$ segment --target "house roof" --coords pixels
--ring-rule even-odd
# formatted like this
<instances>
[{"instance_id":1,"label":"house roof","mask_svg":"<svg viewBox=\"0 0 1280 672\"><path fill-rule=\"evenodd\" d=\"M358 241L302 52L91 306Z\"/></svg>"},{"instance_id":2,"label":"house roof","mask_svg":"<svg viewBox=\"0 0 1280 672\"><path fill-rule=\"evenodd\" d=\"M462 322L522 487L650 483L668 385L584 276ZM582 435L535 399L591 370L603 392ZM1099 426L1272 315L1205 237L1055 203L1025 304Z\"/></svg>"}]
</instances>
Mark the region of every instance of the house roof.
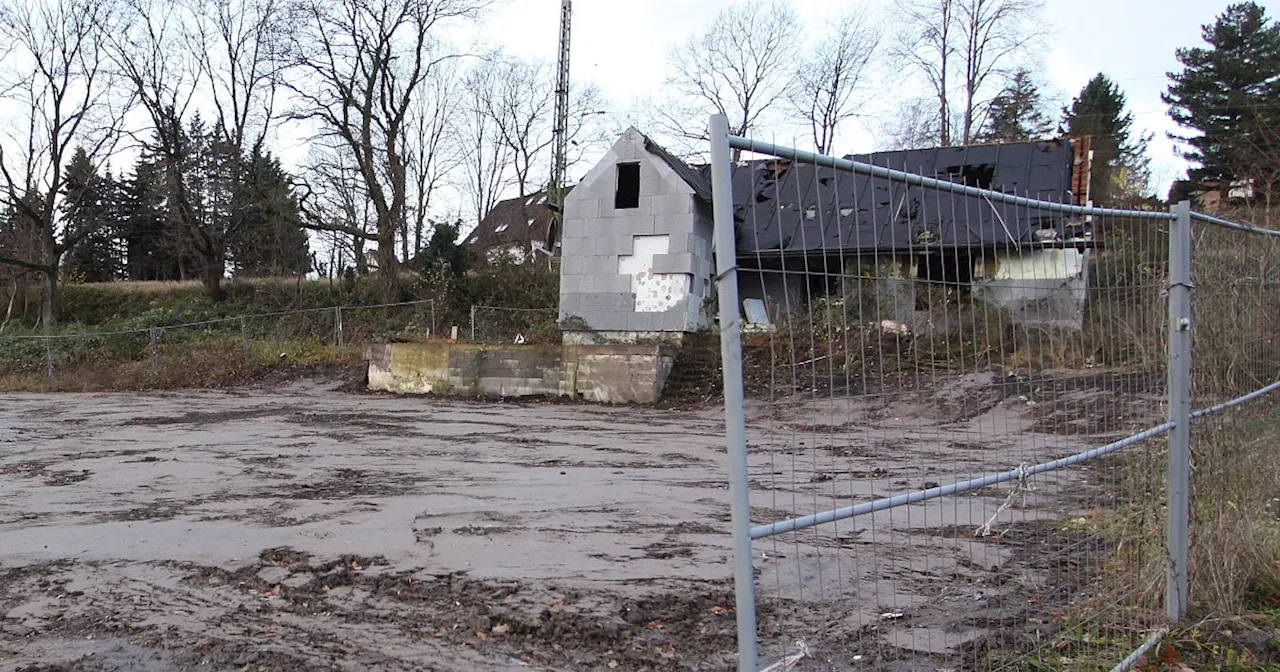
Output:
<instances>
[{"instance_id":1,"label":"house roof","mask_svg":"<svg viewBox=\"0 0 1280 672\"><path fill-rule=\"evenodd\" d=\"M1068 216L1026 207L994 203L984 197L957 195L823 167L774 159L753 161L735 167L733 178L735 212L739 222L738 249L745 253L768 252L772 253L902 249L926 246L962 247L998 246L1036 242L1038 229L1056 229L1062 236ZM1054 141L886 152L846 157L852 160L1017 195L1055 202L1076 203L1071 190L1074 159L1070 143Z\"/></svg>"},{"instance_id":2,"label":"house roof","mask_svg":"<svg viewBox=\"0 0 1280 672\"><path fill-rule=\"evenodd\" d=\"M708 204L711 204L712 191L709 179L698 170L672 154L641 132L644 142L644 146L646 150L657 157L665 163L683 180L692 188L696 196Z\"/></svg>"},{"instance_id":3,"label":"house roof","mask_svg":"<svg viewBox=\"0 0 1280 672\"><path fill-rule=\"evenodd\" d=\"M554 242L553 226L557 219L555 211L549 205L549 195L545 190L531 194L498 202L465 240L466 245L478 250L519 244L526 250L536 241L550 247Z\"/></svg>"}]
</instances>

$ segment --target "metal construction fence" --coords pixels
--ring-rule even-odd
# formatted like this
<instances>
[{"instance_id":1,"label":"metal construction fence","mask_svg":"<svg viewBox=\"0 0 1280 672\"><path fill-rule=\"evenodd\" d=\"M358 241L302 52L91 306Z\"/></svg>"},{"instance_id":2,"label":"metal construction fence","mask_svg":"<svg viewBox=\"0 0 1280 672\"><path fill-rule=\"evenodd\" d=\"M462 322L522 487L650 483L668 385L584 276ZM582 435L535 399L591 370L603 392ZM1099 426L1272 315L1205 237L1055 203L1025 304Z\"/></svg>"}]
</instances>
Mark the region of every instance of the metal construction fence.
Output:
<instances>
[{"instance_id":1,"label":"metal construction fence","mask_svg":"<svg viewBox=\"0 0 1280 672\"><path fill-rule=\"evenodd\" d=\"M1254 565L1275 557L1265 530L1280 476L1274 453L1280 369L1280 232L1194 213L1185 202L1167 211L1118 210L1055 202L1028 185L968 179L979 170L859 163L731 136L723 116L711 122L713 201L733 539L740 670L787 669L808 657L822 669L1129 669L1189 612L1227 612L1243 600Z\"/></svg>"}]
</instances>

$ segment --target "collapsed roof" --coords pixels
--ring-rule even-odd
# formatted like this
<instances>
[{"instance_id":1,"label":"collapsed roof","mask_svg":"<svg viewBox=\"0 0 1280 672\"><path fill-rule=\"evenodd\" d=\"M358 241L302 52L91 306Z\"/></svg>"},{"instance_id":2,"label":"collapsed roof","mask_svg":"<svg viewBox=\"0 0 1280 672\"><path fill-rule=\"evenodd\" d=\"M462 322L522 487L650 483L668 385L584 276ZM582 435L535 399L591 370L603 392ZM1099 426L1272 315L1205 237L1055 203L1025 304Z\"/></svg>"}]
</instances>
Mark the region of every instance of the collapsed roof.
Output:
<instances>
[{"instance_id":1,"label":"collapsed roof","mask_svg":"<svg viewBox=\"0 0 1280 672\"><path fill-rule=\"evenodd\" d=\"M733 187L740 253L797 253L904 250L925 247L998 247L1047 242L1067 237L1067 225L1071 217L1034 208L996 203L983 196L960 195L830 168L775 159L749 161L734 168ZM1078 200L1071 190L1077 160L1068 141L1050 141L886 152L845 157L852 160L990 190L1053 202L1075 204Z\"/></svg>"}]
</instances>

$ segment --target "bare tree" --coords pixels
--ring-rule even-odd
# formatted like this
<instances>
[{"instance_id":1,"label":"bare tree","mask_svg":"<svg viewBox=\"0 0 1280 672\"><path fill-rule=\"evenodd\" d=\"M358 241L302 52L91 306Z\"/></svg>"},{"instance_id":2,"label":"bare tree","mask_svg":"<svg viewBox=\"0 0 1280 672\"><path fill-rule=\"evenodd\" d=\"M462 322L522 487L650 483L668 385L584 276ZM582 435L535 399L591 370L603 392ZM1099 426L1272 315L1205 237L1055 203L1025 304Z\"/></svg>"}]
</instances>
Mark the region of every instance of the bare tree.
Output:
<instances>
[{"instance_id":1,"label":"bare tree","mask_svg":"<svg viewBox=\"0 0 1280 672\"><path fill-rule=\"evenodd\" d=\"M867 76L870 64L879 47L881 36L879 28L871 25L864 14L850 14L836 23L833 30L801 64L793 86L789 92L788 101L796 113L809 123L815 148L818 153L831 152L838 125L842 122L857 115L854 107L857 102L855 95Z\"/></svg>"},{"instance_id":2,"label":"bare tree","mask_svg":"<svg viewBox=\"0 0 1280 672\"><path fill-rule=\"evenodd\" d=\"M941 134L937 109L932 109L936 101L929 98L913 98L900 103L896 115L880 124L880 135L883 139L879 150L898 150L937 146Z\"/></svg>"},{"instance_id":3,"label":"bare tree","mask_svg":"<svg viewBox=\"0 0 1280 672\"><path fill-rule=\"evenodd\" d=\"M299 184L300 206L304 227L318 233L329 249L331 271L339 273L350 267L354 273L364 275L368 270L364 244L377 241L376 218L362 177L349 148L339 141L326 144L323 140L313 144L304 170L309 179Z\"/></svg>"},{"instance_id":4,"label":"bare tree","mask_svg":"<svg viewBox=\"0 0 1280 672\"><path fill-rule=\"evenodd\" d=\"M969 145L980 125L979 120L994 97L1001 91L1010 72L1005 66L1010 59L1020 53L1035 36L1030 24L1040 7L1038 0L954 0L962 48L961 54L963 97L963 144ZM994 91L986 85L995 83Z\"/></svg>"},{"instance_id":5,"label":"bare tree","mask_svg":"<svg viewBox=\"0 0 1280 672\"><path fill-rule=\"evenodd\" d=\"M435 39L439 28L452 20L474 17L487 2L483 0L300 0L301 23L294 45L294 61L301 76L290 83L291 94L299 103L292 117L317 123L321 137L334 139L348 147L375 213L378 267L384 301L399 300L399 285L395 241L404 224L408 207L410 150L405 141L412 130L412 102L431 84L433 69L457 56Z\"/></svg>"},{"instance_id":6,"label":"bare tree","mask_svg":"<svg viewBox=\"0 0 1280 672\"><path fill-rule=\"evenodd\" d=\"M427 226L432 219L433 199L439 190L446 185L448 176L462 165L464 158L455 117L461 112L461 82L453 63L442 63L434 72L434 80L426 95L416 97L410 108L410 125L412 131L406 141L409 147L408 175L409 189L407 215L402 233L402 256L407 260L422 250L428 235ZM412 225L412 249L408 246Z\"/></svg>"},{"instance_id":7,"label":"bare tree","mask_svg":"<svg viewBox=\"0 0 1280 672\"><path fill-rule=\"evenodd\" d=\"M485 66L488 71L489 85L477 88L485 112L491 119L501 142L506 145L511 157L511 168L519 196L524 198L530 191L533 170L542 168L550 164L541 160L551 147L554 107L552 70L547 63L526 61L518 58L500 55L490 59Z\"/></svg>"},{"instance_id":8,"label":"bare tree","mask_svg":"<svg viewBox=\"0 0 1280 672\"><path fill-rule=\"evenodd\" d=\"M668 60L672 73L668 81L680 98L655 110L664 130L678 138L700 141L707 139L706 116L712 113L726 114L733 134L744 135L761 125L766 115L784 98L790 86L801 45L799 22L789 3L779 0L756 1L748 0L721 11L706 31L690 38L672 51Z\"/></svg>"},{"instance_id":9,"label":"bare tree","mask_svg":"<svg viewBox=\"0 0 1280 672\"><path fill-rule=\"evenodd\" d=\"M60 226L58 208L65 195L66 166L74 150L81 147L97 170L115 150L128 101L118 98L101 46L103 38L117 29L113 5L95 0L43 0L36 2L19 0L0 6L0 37L9 49L0 85L6 103L15 110L17 133L0 140L0 171L5 198L26 235L29 254L15 254L0 250L0 262L41 274L44 282L42 321L46 329L55 325L59 274L64 254L98 229L88 225L71 231Z\"/></svg>"},{"instance_id":10,"label":"bare tree","mask_svg":"<svg viewBox=\"0 0 1280 672\"><path fill-rule=\"evenodd\" d=\"M461 190L469 197L478 224L497 202L503 193L513 182L508 170L513 158L511 147L504 139L498 124L488 110L488 103L500 85L493 72L482 63L467 74L464 85L465 99L463 112L466 122L462 133L465 145L465 171L466 181Z\"/></svg>"},{"instance_id":11,"label":"bare tree","mask_svg":"<svg viewBox=\"0 0 1280 672\"><path fill-rule=\"evenodd\" d=\"M1040 7L1039 0L902 0L898 8L905 18L903 30L899 33L896 54L914 66L929 84L938 103L939 144L946 146L957 140L954 116L960 117L960 142L969 145L980 125L980 120L991 99L1004 88L1007 61L1027 48L1034 36L1029 23Z\"/></svg>"},{"instance_id":12,"label":"bare tree","mask_svg":"<svg viewBox=\"0 0 1280 672\"><path fill-rule=\"evenodd\" d=\"M894 51L897 57L910 64L923 76L931 89L936 105L937 142L941 146L948 146L952 143L951 118L951 73L958 50L958 38L954 35L958 0L902 0L896 7L903 18Z\"/></svg>"},{"instance_id":13,"label":"bare tree","mask_svg":"<svg viewBox=\"0 0 1280 672\"><path fill-rule=\"evenodd\" d=\"M245 158L263 145L274 111L277 77L285 63L283 48L291 20L279 0L231 0L207 3L196 0L129 0L132 13L130 26L111 41L112 56L150 119L150 134L141 143L162 159L173 215L185 231L201 262L201 279L209 295L218 301L225 297L221 285L226 272L228 240L244 227L243 215L227 202L236 185L245 178ZM219 196L210 196L207 185L193 184L186 169L195 159L186 124L198 116L198 102L209 100L215 114L210 131L224 162L217 170Z\"/></svg>"}]
</instances>

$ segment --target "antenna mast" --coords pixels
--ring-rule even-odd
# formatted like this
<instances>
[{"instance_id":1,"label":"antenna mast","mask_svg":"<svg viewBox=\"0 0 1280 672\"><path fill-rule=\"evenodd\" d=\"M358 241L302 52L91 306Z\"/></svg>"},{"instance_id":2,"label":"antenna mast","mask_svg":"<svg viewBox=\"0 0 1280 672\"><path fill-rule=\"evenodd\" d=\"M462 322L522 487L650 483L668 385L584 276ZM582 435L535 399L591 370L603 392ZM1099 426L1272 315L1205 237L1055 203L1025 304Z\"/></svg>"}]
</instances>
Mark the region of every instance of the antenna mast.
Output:
<instances>
[{"instance_id":1,"label":"antenna mast","mask_svg":"<svg viewBox=\"0 0 1280 672\"><path fill-rule=\"evenodd\" d=\"M570 39L570 30L572 7L572 0L562 0L560 28L559 53L555 99L554 154L550 189L552 209L563 215L567 149Z\"/></svg>"}]
</instances>

